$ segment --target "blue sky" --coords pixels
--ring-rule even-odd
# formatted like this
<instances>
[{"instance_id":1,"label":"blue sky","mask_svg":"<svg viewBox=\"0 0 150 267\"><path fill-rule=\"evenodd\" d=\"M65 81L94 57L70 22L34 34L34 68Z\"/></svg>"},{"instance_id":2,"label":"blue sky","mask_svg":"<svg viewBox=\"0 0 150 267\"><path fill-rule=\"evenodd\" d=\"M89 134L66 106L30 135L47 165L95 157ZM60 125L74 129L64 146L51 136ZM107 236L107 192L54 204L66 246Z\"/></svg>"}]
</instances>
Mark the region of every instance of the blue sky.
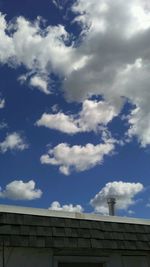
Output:
<instances>
[{"instance_id":1,"label":"blue sky","mask_svg":"<svg viewBox=\"0 0 150 267\"><path fill-rule=\"evenodd\" d=\"M0 202L3 204L28 206L61 210L92 212L107 214L107 198L112 196L117 198L117 215L149 218L150 200L149 176L150 150L150 83L149 79L150 61L149 55L150 17L150 6L148 1L138 0L127 3L121 0L78 0L70 1L64 0L38 1L0 0L0 141L0 158L1 180Z\"/></svg>"}]
</instances>

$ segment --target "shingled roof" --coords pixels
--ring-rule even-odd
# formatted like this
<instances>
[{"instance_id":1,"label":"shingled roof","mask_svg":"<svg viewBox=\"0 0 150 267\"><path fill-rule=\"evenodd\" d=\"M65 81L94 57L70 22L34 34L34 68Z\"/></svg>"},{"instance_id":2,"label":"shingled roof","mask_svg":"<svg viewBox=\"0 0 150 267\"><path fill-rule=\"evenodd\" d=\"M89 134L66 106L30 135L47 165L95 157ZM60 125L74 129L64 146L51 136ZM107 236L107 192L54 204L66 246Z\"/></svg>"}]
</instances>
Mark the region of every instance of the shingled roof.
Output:
<instances>
[{"instance_id":1,"label":"shingled roof","mask_svg":"<svg viewBox=\"0 0 150 267\"><path fill-rule=\"evenodd\" d=\"M39 209L5 206L1 205L0 208L0 245L11 247L28 247L51 248L76 249L102 249L113 250L150 251L150 220L130 219L120 217L116 217L92 215L63 212L56 212Z\"/></svg>"}]
</instances>

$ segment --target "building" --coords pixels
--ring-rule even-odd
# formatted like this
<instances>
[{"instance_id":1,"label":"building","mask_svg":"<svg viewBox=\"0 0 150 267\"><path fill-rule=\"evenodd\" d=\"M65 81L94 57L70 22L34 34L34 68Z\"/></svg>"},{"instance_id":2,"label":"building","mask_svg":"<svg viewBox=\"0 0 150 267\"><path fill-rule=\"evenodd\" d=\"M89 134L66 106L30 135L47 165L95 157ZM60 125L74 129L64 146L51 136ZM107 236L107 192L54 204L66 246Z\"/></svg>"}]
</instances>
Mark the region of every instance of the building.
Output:
<instances>
[{"instance_id":1,"label":"building","mask_svg":"<svg viewBox=\"0 0 150 267\"><path fill-rule=\"evenodd\" d=\"M150 220L135 219L113 216L102 216L91 214L87 214L53 211L41 209L0 205L0 267L82 267L150 267Z\"/></svg>"}]
</instances>

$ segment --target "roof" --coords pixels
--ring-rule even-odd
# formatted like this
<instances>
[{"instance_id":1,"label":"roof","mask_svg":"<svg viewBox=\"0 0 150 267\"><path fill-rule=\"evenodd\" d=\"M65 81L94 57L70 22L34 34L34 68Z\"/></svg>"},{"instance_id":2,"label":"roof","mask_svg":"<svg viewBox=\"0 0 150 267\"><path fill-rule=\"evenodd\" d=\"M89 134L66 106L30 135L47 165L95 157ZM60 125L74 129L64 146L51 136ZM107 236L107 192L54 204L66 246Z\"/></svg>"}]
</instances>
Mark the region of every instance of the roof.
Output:
<instances>
[{"instance_id":1,"label":"roof","mask_svg":"<svg viewBox=\"0 0 150 267\"><path fill-rule=\"evenodd\" d=\"M146 219L134 218L127 217L111 216L104 216L91 213L86 213L72 212L62 211L43 209L35 208L19 206L0 205L0 213L9 213L33 215L39 216L52 217L64 218L79 219L86 220L103 221L110 222L108 221L114 222L125 223L150 225L150 220Z\"/></svg>"},{"instance_id":2,"label":"roof","mask_svg":"<svg viewBox=\"0 0 150 267\"><path fill-rule=\"evenodd\" d=\"M83 214L66 212L50 211L42 209L38 209L19 207L0 205L0 242L6 246L32 247L49 248L78 249L98 249L115 250L150 251L150 220L134 219L121 217L101 216L90 214Z\"/></svg>"}]
</instances>

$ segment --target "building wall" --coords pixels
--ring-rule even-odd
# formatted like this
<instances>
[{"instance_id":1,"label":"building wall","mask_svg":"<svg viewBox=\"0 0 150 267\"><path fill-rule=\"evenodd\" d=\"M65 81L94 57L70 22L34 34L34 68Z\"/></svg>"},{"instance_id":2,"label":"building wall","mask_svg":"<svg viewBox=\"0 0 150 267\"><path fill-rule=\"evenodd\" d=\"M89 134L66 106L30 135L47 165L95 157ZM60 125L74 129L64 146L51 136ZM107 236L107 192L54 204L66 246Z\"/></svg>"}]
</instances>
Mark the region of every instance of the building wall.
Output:
<instances>
[{"instance_id":1,"label":"building wall","mask_svg":"<svg viewBox=\"0 0 150 267\"><path fill-rule=\"evenodd\" d=\"M4 264L3 261L3 250L1 247L0 256L0 267L51 267L53 266L52 261L51 251L47 249L42 249L24 248L5 248L4 252L5 256L4 258L5 260Z\"/></svg>"},{"instance_id":2,"label":"building wall","mask_svg":"<svg viewBox=\"0 0 150 267\"><path fill-rule=\"evenodd\" d=\"M134 267L149 267L148 264L148 262L147 257L143 256L123 256L123 266L126 267L131 267L129 266Z\"/></svg>"},{"instance_id":3,"label":"building wall","mask_svg":"<svg viewBox=\"0 0 150 267\"><path fill-rule=\"evenodd\" d=\"M149 257L146 255L131 255L133 254L129 255L123 255L119 254L115 253L117 254L112 254L109 259L108 266L106 267L121 267L119 266L124 267L148 267L150 266L149 263Z\"/></svg>"},{"instance_id":4,"label":"building wall","mask_svg":"<svg viewBox=\"0 0 150 267\"><path fill-rule=\"evenodd\" d=\"M52 252L50 249L19 248L6 248L5 247L4 252L2 248L0 250L0 267L58 267L58 263L60 259L56 260L56 259L57 258L52 256ZM105 266L103 267L149 267L150 260L150 256L142 255L122 255L118 253L113 253L107 258ZM66 262L70 262L75 261L76 263L75 256L73 257L69 256L69 257L65 256L66 260L63 261ZM92 259L92 257L91 256L90 261L91 262L101 262L102 260L97 257ZM77 257L82 260L79 262L84 262L84 259L87 263L86 257ZM5 261L3 263L3 251L4 253L4 257Z\"/></svg>"}]
</instances>

